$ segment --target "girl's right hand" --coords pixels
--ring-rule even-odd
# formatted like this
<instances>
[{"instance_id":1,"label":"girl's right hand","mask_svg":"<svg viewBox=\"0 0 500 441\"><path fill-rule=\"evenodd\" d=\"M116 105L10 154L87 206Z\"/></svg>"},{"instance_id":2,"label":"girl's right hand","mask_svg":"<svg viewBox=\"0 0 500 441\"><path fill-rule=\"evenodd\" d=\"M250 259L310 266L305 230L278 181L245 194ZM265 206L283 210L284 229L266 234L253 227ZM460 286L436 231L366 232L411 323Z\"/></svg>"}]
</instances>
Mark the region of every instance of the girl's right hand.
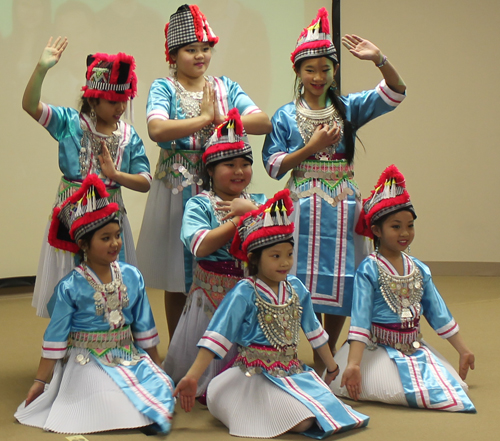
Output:
<instances>
[{"instance_id":1,"label":"girl's right hand","mask_svg":"<svg viewBox=\"0 0 500 441\"><path fill-rule=\"evenodd\" d=\"M35 382L34 382L29 391L26 400L26 406L27 406L32 402L39 396L44 392L45 386L44 384L37 381Z\"/></svg>"},{"instance_id":2,"label":"girl's right hand","mask_svg":"<svg viewBox=\"0 0 500 441\"><path fill-rule=\"evenodd\" d=\"M227 211L226 215L221 219L223 221L235 217L241 216L245 214L250 211L257 209L257 207L251 200L237 197L230 201L221 201L217 202L216 211Z\"/></svg>"},{"instance_id":3,"label":"girl's right hand","mask_svg":"<svg viewBox=\"0 0 500 441\"><path fill-rule=\"evenodd\" d=\"M176 388L173 395L179 398L181 406L181 408L187 412L190 412L193 407L195 403L195 400L197 388L197 381L192 377L186 376L181 379Z\"/></svg>"},{"instance_id":4,"label":"girl's right hand","mask_svg":"<svg viewBox=\"0 0 500 441\"><path fill-rule=\"evenodd\" d=\"M331 129L328 125L317 126L315 130L308 143L308 146L312 154L313 154L325 149L325 148L335 144L339 141L341 134L339 125L335 124Z\"/></svg>"},{"instance_id":5,"label":"girl's right hand","mask_svg":"<svg viewBox=\"0 0 500 441\"><path fill-rule=\"evenodd\" d=\"M203 96L200 109L200 116L203 116L207 118L207 125L214 121L215 114L214 105L214 95L215 95L212 84L206 80L203 90Z\"/></svg>"},{"instance_id":6,"label":"girl's right hand","mask_svg":"<svg viewBox=\"0 0 500 441\"><path fill-rule=\"evenodd\" d=\"M60 36L52 44L52 36L49 40L41 55L39 62L38 61L39 66L47 70L51 68L56 64L57 64L62 54L68 45L68 40L65 36L63 40Z\"/></svg>"},{"instance_id":7,"label":"girl's right hand","mask_svg":"<svg viewBox=\"0 0 500 441\"><path fill-rule=\"evenodd\" d=\"M360 366L356 365L347 365L342 377L340 388L345 386L351 398L357 401L359 399L361 392L361 377Z\"/></svg>"}]
</instances>

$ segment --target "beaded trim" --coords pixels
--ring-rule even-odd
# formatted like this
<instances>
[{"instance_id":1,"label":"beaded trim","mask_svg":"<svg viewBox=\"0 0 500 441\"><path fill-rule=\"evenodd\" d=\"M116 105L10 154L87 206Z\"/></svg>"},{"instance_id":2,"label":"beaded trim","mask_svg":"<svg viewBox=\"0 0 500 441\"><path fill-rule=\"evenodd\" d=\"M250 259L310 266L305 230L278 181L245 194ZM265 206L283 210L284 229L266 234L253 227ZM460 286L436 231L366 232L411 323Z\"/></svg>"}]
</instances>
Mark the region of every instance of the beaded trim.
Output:
<instances>
[{"instance_id":1,"label":"beaded trim","mask_svg":"<svg viewBox=\"0 0 500 441\"><path fill-rule=\"evenodd\" d=\"M284 352L268 347L252 345L248 347L239 346L238 349L239 354L234 362L234 366L240 367L247 377L257 374L261 374L264 371L275 377L284 377L304 372L302 365L296 354L288 355Z\"/></svg>"},{"instance_id":2,"label":"beaded trim","mask_svg":"<svg viewBox=\"0 0 500 441\"><path fill-rule=\"evenodd\" d=\"M187 187L193 185L201 186L204 183L200 176L203 150L168 150L162 149L156 168L154 179L162 180L167 188L171 189L173 194L177 194L183 191Z\"/></svg>"},{"instance_id":3,"label":"beaded trim","mask_svg":"<svg viewBox=\"0 0 500 441\"><path fill-rule=\"evenodd\" d=\"M401 322L403 328L410 328L414 327L415 320L420 319L421 303L420 303L423 293L423 278L419 269L405 253L402 253L411 264L412 268L409 274L404 276L389 274L381 265L378 258L378 254L376 254L376 262L378 267L380 288L384 299L391 310L395 313L399 315Z\"/></svg>"},{"instance_id":4,"label":"beaded trim","mask_svg":"<svg viewBox=\"0 0 500 441\"><path fill-rule=\"evenodd\" d=\"M111 267L113 278L112 282L105 284L99 284L90 272L85 262L78 267L82 270L82 274L95 291L93 298L95 303L96 311L96 315L103 315L103 319L108 321L111 329L116 329L125 325L125 319L121 310L129 305L129 299L127 291L127 287L123 284L120 267L116 262L112 262Z\"/></svg>"},{"instance_id":5,"label":"beaded trim","mask_svg":"<svg viewBox=\"0 0 500 441\"><path fill-rule=\"evenodd\" d=\"M271 346L283 352L287 355L291 355L296 354L300 336L302 308L297 294L291 285L285 281L287 289L291 295L289 299L285 304L275 305L265 301L259 294L254 280L254 287L256 298L255 304L258 310L257 316L260 327Z\"/></svg>"},{"instance_id":6,"label":"beaded trim","mask_svg":"<svg viewBox=\"0 0 500 441\"><path fill-rule=\"evenodd\" d=\"M377 349L379 343L381 344L389 346L402 352L406 355L412 355L417 349L421 347L421 343L422 335L419 330L418 326L406 331L389 329L380 325L374 324L372 322L371 331L372 335L370 344L367 345L367 349L372 350Z\"/></svg>"},{"instance_id":7,"label":"beaded trim","mask_svg":"<svg viewBox=\"0 0 500 441\"><path fill-rule=\"evenodd\" d=\"M296 108L296 120L299 131L305 144L307 144L318 126L327 124L331 127L335 123L340 127L341 135L338 142L332 145L327 147L322 151L315 153L315 157L319 160L332 160L336 150L344 134L344 123L337 109L332 105L320 110L312 110L306 107L303 98L301 98L296 100L295 104Z\"/></svg>"}]
</instances>

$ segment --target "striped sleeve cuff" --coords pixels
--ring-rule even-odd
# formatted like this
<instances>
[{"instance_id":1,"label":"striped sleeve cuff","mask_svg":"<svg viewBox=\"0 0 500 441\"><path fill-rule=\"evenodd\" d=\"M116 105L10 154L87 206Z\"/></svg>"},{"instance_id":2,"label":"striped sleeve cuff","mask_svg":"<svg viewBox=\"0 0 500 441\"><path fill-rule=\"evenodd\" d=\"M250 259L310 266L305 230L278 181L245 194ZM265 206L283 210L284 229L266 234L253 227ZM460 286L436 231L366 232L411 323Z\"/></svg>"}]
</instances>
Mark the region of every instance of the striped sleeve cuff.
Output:
<instances>
[{"instance_id":1,"label":"striped sleeve cuff","mask_svg":"<svg viewBox=\"0 0 500 441\"><path fill-rule=\"evenodd\" d=\"M150 173L146 172L142 172L138 174L146 178L150 185L152 182L152 175Z\"/></svg>"},{"instance_id":2,"label":"striped sleeve cuff","mask_svg":"<svg viewBox=\"0 0 500 441\"><path fill-rule=\"evenodd\" d=\"M376 90L385 103L393 107L397 107L406 97L406 95L398 93L389 88L386 83L385 78L376 86Z\"/></svg>"},{"instance_id":3,"label":"striped sleeve cuff","mask_svg":"<svg viewBox=\"0 0 500 441\"><path fill-rule=\"evenodd\" d=\"M38 121L43 127L47 127L50 122L52 115L52 110L47 104L43 103L42 104L42 113Z\"/></svg>"},{"instance_id":4,"label":"striped sleeve cuff","mask_svg":"<svg viewBox=\"0 0 500 441\"><path fill-rule=\"evenodd\" d=\"M231 348L232 344L229 340L222 335L216 332L212 331L206 331L198 343L197 347L202 347L214 352L219 359L224 358L227 353Z\"/></svg>"},{"instance_id":5,"label":"striped sleeve cuff","mask_svg":"<svg viewBox=\"0 0 500 441\"><path fill-rule=\"evenodd\" d=\"M442 338L447 339L459 332L459 327L457 323L456 323L454 319L452 319L448 324L436 330L437 334Z\"/></svg>"},{"instance_id":6,"label":"striped sleeve cuff","mask_svg":"<svg viewBox=\"0 0 500 441\"><path fill-rule=\"evenodd\" d=\"M197 257L197 251L203 240L210 230L199 230L198 233L197 231L191 241L191 245L190 249L192 254Z\"/></svg>"},{"instance_id":7,"label":"striped sleeve cuff","mask_svg":"<svg viewBox=\"0 0 500 441\"><path fill-rule=\"evenodd\" d=\"M163 110L159 109L154 109L147 114L147 123L148 123L152 120L156 119L165 120L169 120L170 118L168 114L168 113Z\"/></svg>"},{"instance_id":8,"label":"striped sleeve cuff","mask_svg":"<svg viewBox=\"0 0 500 441\"><path fill-rule=\"evenodd\" d=\"M320 327L313 331L305 334L306 337L314 350L322 346L328 342L329 338L329 336L322 326L320 326Z\"/></svg>"},{"instance_id":9,"label":"striped sleeve cuff","mask_svg":"<svg viewBox=\"0 0 500 441\"><path fill-rule=\"evenodd\" d=\"M368 330L363 328L352 326L349 328L348 341L359 341L368 345L370 341L371 337L371 332Z\"/></svg>"},{"instance_id":10,"label":"striped sleeve cuff","mask_svg":"<svg viewBox=\"0 0 500 441\"><path fill-rule=\"evenodd\" d=\"M49 359L62 359L66 355L67 347L67 341L61 342L44 341L42 348L42 357Z\"/></svg>"},{"instance_id":11,"label":"striped sleeve cuff","mask_svg":"<svg viewBox=\"0 0 500 441\"><path fill-rule=\"evenodd\" d=\"M158 345L160 341L158 333L156 327L144 332L133 332L134 342L140 347L144 349L150 348Z\"/></svg>"},{"instance_id":12,"label":"striped sleeve cuff","mask_svg":"<svg viewBox=\"0 0 500 441\"><path fill-rule=\"evenodd\" d=\"M287 154L287 153L282 152L278 152L270 156L270 157L266 164L266 169L268 173L272 178L277 179L278 174L283 160Z\"/></svg>"},{"instance_id":13,"label":"striped sleeve cuff","mask_svg":"<svg viewBox=\"0 0 500 441\"><path fill-rule=\"evenodd\" d=\"M247 107L241 115L241 116L245 116L250 114L261 113L262 111L261 109L254 105L255 106L251 106Z\"/></svg>"}]
</instances>

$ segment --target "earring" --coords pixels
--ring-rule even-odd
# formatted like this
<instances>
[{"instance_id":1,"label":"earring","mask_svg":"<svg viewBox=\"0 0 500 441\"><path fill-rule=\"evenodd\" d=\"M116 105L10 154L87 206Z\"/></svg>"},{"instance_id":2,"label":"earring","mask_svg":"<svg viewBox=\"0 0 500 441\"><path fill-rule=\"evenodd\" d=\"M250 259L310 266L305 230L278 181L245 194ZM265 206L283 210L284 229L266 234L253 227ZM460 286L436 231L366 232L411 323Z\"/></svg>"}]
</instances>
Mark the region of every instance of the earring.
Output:
<instances>
[{"instance_id":1,"label":"earring","mask_svg":"<svg viewBox=\"0 0 500 441\"><path fill-rule=\"evenodd\" d=\"M177 66L175 62L169 65L170 76L176 78L177 70Z\"/></svg>"},{"instance_id":2,"label":"earring","mask_svg":"<svg viewBox=\"0 0 500 441\"><path fill-rule=\"evenodd\" d=\"M334 90L333 91L337 90L337 84L335 80L335 78L330 86L330 89Z\"/></svg>"},{"instance_id":3,"label":"earring","mask_svg":"<svg viewBox=\"0 0 500 441\"><path fill-rule=\"evenodd\" d=\"M302 93L303 86L304 86L302 81L299 77L297 82L296 80L296 87L294 92L295 94L296 99L300 98L300 97Z\"/></svg>"},{"instance_id":4,"label":"earring","mask_svg":"<svg viewBox=\"0 0 500 441\"><path fill-rule=\"evenodd\" d=\"M94 109L92 107L90 113L90 118L94 126L96 126L97 122L97 117Z\"/></svg>"},{"instance_id":5,"label":"earring","mask_svg":"<svg viewBox=\"0 0 500 441\"><path fill-rule=\"evenodd\" d=\"M83 260L86 264L87 260L87 254L86 250L83 250Z\"/></svg>"},{"instance_id":6,"label":"earring","mask_svg":"<svg viewBox=\"0 0 500 441\"><path fill-rule=\"evenodd\" d=\"M410 255L411 251L410 245L408 245L407 250L407 254Z\"/></svg>"}]
</instances>

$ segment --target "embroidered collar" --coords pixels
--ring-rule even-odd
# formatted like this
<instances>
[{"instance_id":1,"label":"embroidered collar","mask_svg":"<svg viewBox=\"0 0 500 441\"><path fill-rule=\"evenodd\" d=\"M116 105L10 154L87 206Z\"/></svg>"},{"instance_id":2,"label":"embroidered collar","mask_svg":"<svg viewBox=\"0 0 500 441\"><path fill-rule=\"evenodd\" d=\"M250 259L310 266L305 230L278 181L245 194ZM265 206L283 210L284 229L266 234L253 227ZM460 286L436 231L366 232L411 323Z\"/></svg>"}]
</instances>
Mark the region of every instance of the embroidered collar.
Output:
<instances>
[{"instance_id":1,"label":"embroidered collar","mask_svg":"<svg viewBox=\"0 0 500 441\"><path fill-rule=\"evenodd\" d=\"M287 282L279 282L278 295L264 282L260 279L256 278L250 278L250 280L258 290L262 297L266 299L270 303L276 305L283 305L289 300L290 294L287 288Z\"/></svg>"}]
</instances>

